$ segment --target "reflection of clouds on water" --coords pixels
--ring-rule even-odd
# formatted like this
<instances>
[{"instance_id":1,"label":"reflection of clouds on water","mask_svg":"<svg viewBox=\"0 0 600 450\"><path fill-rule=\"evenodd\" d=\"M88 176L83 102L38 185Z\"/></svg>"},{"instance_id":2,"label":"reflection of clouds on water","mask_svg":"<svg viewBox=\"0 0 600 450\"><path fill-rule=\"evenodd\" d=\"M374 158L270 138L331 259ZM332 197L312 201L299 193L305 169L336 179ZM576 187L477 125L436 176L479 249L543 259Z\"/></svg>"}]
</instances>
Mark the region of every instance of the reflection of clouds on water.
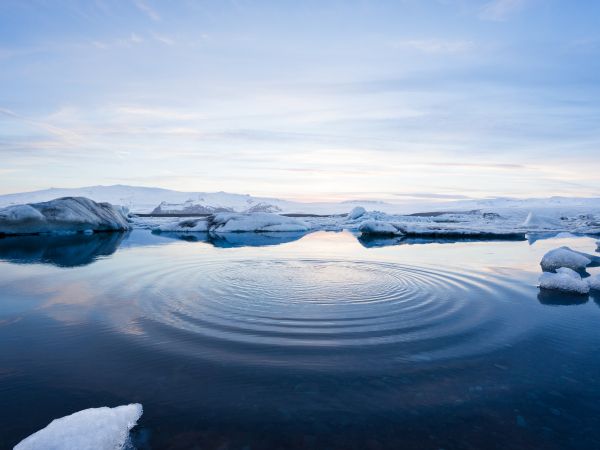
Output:
<instances>
[{"instance_id":1,"label":"reflection of clouds on water","mask_svg":"<svg viewBox=\"0 0 600 450\"><path fill-rule=\"evenodd\" d=\"M0 239L0 260L21 264L48 264L63 267L73 267L82 266L92 263L102 256L108 256L114 253L120 245L124 237L124 233L96 233L91 235L82 234L62 235L51 235L6 237Z\"/></svg>"}]
</instances>

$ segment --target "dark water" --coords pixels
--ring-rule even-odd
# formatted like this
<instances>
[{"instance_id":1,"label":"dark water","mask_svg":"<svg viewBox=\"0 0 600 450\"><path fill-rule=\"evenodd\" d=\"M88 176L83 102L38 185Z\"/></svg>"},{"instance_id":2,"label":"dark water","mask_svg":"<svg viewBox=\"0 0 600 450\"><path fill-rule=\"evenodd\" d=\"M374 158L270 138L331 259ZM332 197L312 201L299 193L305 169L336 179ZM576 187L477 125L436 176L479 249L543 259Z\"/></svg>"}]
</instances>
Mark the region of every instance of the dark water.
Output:
<instances>
[{"instance_id":1,"label":"dark water","mask_svg":"<svg viewBox=\"0 0 600 450\"><path fill-rule=\"evenodd\" d=\"M281 234L239 234L226 237L155 235L140 230L132 233L50 238L0 238L0 448L8 448L54 419L84 408L140 402L145 412L132 437L137 448L265 449L491 449L495 448L600 449L600 298L541 295L536 287L541 254L562 244L590 253L596 247L589 237L516 242L359 241L349 233Z\"/></svg>"}]
</instances>

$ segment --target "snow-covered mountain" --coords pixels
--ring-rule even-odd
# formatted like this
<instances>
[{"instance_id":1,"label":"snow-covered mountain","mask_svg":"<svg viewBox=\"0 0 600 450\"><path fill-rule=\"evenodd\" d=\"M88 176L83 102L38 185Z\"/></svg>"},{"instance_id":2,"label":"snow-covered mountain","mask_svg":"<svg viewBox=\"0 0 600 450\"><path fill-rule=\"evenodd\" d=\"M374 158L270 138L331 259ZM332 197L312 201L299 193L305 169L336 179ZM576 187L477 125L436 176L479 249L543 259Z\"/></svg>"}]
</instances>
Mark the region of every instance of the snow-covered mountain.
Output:
<instances>
[{"instance_id":1,"label":"snow-covered mountain","mask_svg":"<svg viewBox=\"0 0 600 450\"><path fill-rule=\"evenodd\" d=\"M483 212L493 212L509 216L518 216L524 220L529 211L556 216L600 211L600 198L555 197L522 199L504 198L475 199L452 201L438 201L416 200L400 203L391 203L375 200L350 200L334 203L321 202L307 203L290 201L276 198L260 197L222 192L186 192L150 187L142 187L121 185L74 188L52 188L38 191L12 194L0 195L0 207L17 204L41 202L68 196L83 196L98 202L106 202L127 207L130 211L139 213L192 214L227 211L238 212L266 212L320 214L337 214L346 213L355 206L363 206L368 210L376 210L393 214L407 214L421 212L479 210Z\"/></svg>"},{"instance_id":2,"label":"snow-covered mountain","mask_svg":"<svg viewBox=\"0 0 600 450\"><path fill-rule=\"evenodd\" d=\"M81 196L89 198L97 202L106 202L127 207L130 211L140 213L162 213L166 214L189 213L194 214L226 211L239 212L271 212L321 214L332 214L345 213L352 209L354 202L336 203L305 203L265 197L256 197L248 195L222 192L184 192L158 188L120 185L96 186L77 188L53 188L31 192L0 195L0 207L18 204L40 202L62 197L74 197ZM377 209L392 210L394 205L377 202Z\"/></svg>"}]
</instances>

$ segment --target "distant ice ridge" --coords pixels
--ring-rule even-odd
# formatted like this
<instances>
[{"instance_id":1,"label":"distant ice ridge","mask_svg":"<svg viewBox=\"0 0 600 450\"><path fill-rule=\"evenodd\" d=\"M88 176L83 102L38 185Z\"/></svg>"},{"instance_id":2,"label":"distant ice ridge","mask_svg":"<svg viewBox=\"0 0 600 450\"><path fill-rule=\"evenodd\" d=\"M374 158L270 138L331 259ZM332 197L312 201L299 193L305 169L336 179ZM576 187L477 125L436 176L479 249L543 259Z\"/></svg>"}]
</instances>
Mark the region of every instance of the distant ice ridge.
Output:
<instances>
[{"instance_id":1,"label":"distant ice ridge","mask_svg":"<svg viewBox=\"0 0 600 450\"><path fill-rule=\"evenodd\" d=\"M14 447L14 450L111 450L122 449L127 443L129 436L129 432L137 423L143 412L142 404L130 404L113 408L105 407L87 409L52 421L49 425L26 438Z\"/></svg>"},{"instance_id":2,"label":"distant ice ridge","mask_svg":"<svg viewBox=\"0 0 600 450\"><path fill-rule=\"evenodd\" d=\"M155 231L186 232L205 232L209 231L215 233L250 232L303 232L310 231L311 227L305 222L295 218L280 215L272 213L248 213L244 214L236 213L219 213L211 216L202 218L185 219L159 225Z\"/></svg>"},{"instance_id":3,"label":"distant ice ridge","mask_svg":"<svg viewBox=\"0 0 600 450\"><path fill-rule=\"evenodd\" d=\"M522 215L507 211L502 214L490 211L479 210L430 212L407 215L398 215L377 211L368 211L357 205L346 214L319 216L305 216L300 219L271 213L258 212L250 213L213 213L207 217L162 221L156 221L161 218L136 218L137 226L154 228L160 231L175 231L179 232L204 231L230 232L257 231L286 231L319 230L336 231L347 230L361 233L366 236L391 236L492 239L525 239L526 233L561 232L593 233L596 229L596 218L585 213L575 216L550 218L544 215L530 213L525 221Z\"/></svg>"},{"instance_id":4,"label":"distant ice ridge","mask_svg":"<svg viewBox=\"0 0 600 450\"><path fill-rule=\"evenodd\" d=\"M97 203L92 200L82 197L66 197L44 202L10 206L0 209L0 235L23 234L57 233L107 231L122 231L130 228L127 218L127 212L124 208L111 205L107 203Z\"/></svg>"},{"instance_id":5,"label":"distant ice ridge","mask_svg":"<svg viewBox=\"0 0 600 450\"><path fill-rule=\"evenodd\" d=\"M547 289L558 290L562 292L582 294L587 294L590 290L590 285L584 280L582 280L581 275L569 268L563 267L557 269L556 273L548 272L544 272L539 279L540 288Z\"/></svg>"}]
</instances>

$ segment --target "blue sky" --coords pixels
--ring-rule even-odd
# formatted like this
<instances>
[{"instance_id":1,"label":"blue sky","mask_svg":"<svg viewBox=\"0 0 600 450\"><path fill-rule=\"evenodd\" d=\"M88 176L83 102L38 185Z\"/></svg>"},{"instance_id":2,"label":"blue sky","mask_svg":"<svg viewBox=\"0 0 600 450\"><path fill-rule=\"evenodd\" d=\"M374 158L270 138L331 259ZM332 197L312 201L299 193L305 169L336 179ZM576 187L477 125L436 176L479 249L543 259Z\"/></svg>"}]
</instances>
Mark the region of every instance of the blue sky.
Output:
<instances>
[{"instance_id":1,"label":"blue sky","mask_svg":"<svg viewBox=\"0 0 600 450\"><path fill-rule=\"evenodd\" d=\"M0 17L0 193L48 188L120 183L199 191L226 191L306 200L440 198L501 196L600 195L600 2L551 0L257 1L60 0L48 1L1 0Z\"/></svg>"}]
</instances>

